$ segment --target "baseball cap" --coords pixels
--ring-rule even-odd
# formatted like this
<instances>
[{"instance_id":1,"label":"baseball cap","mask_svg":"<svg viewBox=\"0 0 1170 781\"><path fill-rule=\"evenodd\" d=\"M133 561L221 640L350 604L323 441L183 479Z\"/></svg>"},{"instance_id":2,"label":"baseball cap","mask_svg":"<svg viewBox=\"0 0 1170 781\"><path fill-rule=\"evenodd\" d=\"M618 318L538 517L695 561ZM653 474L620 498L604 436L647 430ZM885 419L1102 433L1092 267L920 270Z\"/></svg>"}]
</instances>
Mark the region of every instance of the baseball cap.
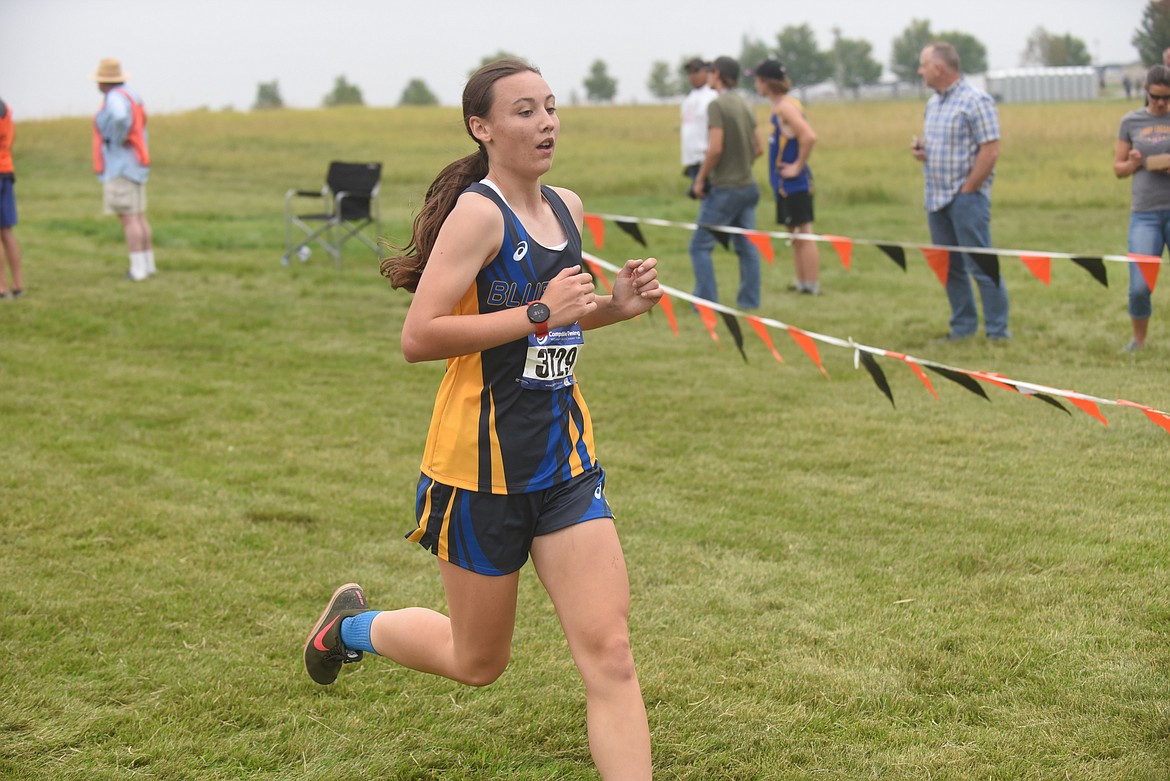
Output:
<instances>
[{"instance_id":1,"label":"baseball cap","mask_svg":"<svg viewBox=\"0 0 1170 781\"><path fill-rule=\"evenodd\" d=\"M780 80L787 78L785 67L777 60L773 59L765 59L754 70L749 71L749 75L764 78Z\"/></svg>"}]
</instances>

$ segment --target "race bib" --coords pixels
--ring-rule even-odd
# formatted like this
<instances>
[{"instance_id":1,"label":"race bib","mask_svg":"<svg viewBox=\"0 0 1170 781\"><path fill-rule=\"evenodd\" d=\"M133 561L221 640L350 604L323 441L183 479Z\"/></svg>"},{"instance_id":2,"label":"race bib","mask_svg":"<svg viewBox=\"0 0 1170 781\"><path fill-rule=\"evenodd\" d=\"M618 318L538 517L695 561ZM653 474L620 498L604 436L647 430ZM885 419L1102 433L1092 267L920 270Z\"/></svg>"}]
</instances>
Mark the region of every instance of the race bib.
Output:
<instances>
[{"instance_id":1,"label":"race bib","mask_svg":"<svg viewBox=\"0 0 1170 781\"><path fill-rule=\"evenodd\" d=\"M540 338L533 334L528 336L528 345L523 375L520 380L521 386L527 389L544 390L548 391L571 386L575 383L573 370L583 345L583 335L579 325L574 322L572 325L550 331L547 336Z\"/></svg>"}]
</instances>

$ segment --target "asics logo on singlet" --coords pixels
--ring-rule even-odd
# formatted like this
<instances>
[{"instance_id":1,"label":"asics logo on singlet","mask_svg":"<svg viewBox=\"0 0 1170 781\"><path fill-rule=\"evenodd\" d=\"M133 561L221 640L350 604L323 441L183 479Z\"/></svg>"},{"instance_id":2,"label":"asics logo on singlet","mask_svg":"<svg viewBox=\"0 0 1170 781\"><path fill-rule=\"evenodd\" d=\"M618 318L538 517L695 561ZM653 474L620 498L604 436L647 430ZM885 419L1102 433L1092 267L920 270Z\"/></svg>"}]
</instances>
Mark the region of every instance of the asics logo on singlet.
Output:
<instances>
[{"instance_id":1,"label":"asics logo on singlet","mask_svg":"<svg viewBox=\"0 0 1170 781\"><path fill-rule=\"evenodd\" d=\"M526 241L521 241L517 247L513 254L513 260L520 261L525 257L528 251L528 246Z\"/></svg>"}]
</instances>

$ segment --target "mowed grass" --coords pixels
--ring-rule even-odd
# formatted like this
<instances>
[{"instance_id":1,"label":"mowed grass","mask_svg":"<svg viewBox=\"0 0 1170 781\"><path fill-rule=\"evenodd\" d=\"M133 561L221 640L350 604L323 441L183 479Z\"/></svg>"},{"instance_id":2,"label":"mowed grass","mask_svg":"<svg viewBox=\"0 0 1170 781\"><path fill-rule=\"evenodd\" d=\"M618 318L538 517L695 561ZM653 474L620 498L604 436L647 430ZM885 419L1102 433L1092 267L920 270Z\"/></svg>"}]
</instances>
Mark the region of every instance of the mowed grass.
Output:
<instances>
[{"instance_id":1,"label":"mowed grass","mask_svg":"<svg viewBox=\"0 0 1170 781\"><path fill-rule=\"evenodd\" d=\"M98 188L88 171L88 119L21 123L15 149L28 296L0 306L0 605L0 777L42 779L594 779L585 738L582 690L550 604L530 569L523 576L512 664L497 684L474 690L368 658L325 689L310 682L300 664L302 639L334 586L357 579L375 607L445 606L433 559L401 538L413 525L413 488L441 364L406 365L397 344L409 297L378 278L375 259L356 245L339 271L318 251L308 263L281 267L284 189L318 187L329 159L382 160L384 234L401 242L426 186L440 166L471 150L455 109L338 110L244 114L198 112L150 119L155 167L149 197L161 274L139 286L119 280L127 262L116 220L100 216ZM937 401L904 366L882 360L898 406L892 408L846 350L822 347L828 380L784 334L775 335L786 362L778 365L748 328L745 363L724 330L715 345L695 316L681 311L678 338L658 314L592 334L579 367L631 570L633 639L651 724L657 778L1164 779L1170 772L1170 548L1166 518L1170 438L1137 410L1103 406L1109 425L989 386L986 401L936 376ZM857 247L850 272L823 246L823 298L788 295L791 252L777 241L777 265L765 269L764 315L819 332L1022 380L1170 409L1160 287L1148 351L1126 356L1125 268L1111 263L1108 290L1067 262L1055 261L1050 288L1005 257L1015 337L1008 345L934 343L946 329L946 296L918 254L903 272L873 247ZM1001 108L1005 140L992 207L997 247L1123 255L1130 197L1109 169L1122 102ZM910 102L813 106L818 231L859 238L927 242L919 169L906 152L923 106ZM677 159L676 107L563 108L561 144L549 182L577 189L589 211L693 221ZM646 226L647 251L609 224L602 258L657 255L666 285L691 289L686 231ZM735 289L734 256L718 250L721 290ZM771 203L763 203L759 226L773 227Z\"/></svg>"}]
</instances>

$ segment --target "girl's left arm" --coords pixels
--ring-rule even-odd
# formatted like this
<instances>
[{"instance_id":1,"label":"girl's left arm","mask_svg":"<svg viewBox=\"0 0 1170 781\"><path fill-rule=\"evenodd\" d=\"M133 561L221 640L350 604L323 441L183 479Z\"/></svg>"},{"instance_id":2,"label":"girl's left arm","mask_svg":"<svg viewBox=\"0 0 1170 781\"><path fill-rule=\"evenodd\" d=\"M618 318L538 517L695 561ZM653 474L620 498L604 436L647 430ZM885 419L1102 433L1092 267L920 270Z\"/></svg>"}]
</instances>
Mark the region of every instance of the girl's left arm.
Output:
<instances>
[{"instance_id":1,"label":"girl's left arm","mask_svg":"<svg viewBox=\"0 0 1170 781\"><path fill-rule=\"evenodd\" d=\"M595 297L596 310L580 318L579 323L583 330L594 329L632 318L649 310L658 303L664 293L658 281L657 260L653 258L628 260L619 271L611 295L599 295ZM574 219L579 235L582 235L584 210L581 199L572 191L561 188L554 188L564 201Z\"/></svg>"}]
</instances>

